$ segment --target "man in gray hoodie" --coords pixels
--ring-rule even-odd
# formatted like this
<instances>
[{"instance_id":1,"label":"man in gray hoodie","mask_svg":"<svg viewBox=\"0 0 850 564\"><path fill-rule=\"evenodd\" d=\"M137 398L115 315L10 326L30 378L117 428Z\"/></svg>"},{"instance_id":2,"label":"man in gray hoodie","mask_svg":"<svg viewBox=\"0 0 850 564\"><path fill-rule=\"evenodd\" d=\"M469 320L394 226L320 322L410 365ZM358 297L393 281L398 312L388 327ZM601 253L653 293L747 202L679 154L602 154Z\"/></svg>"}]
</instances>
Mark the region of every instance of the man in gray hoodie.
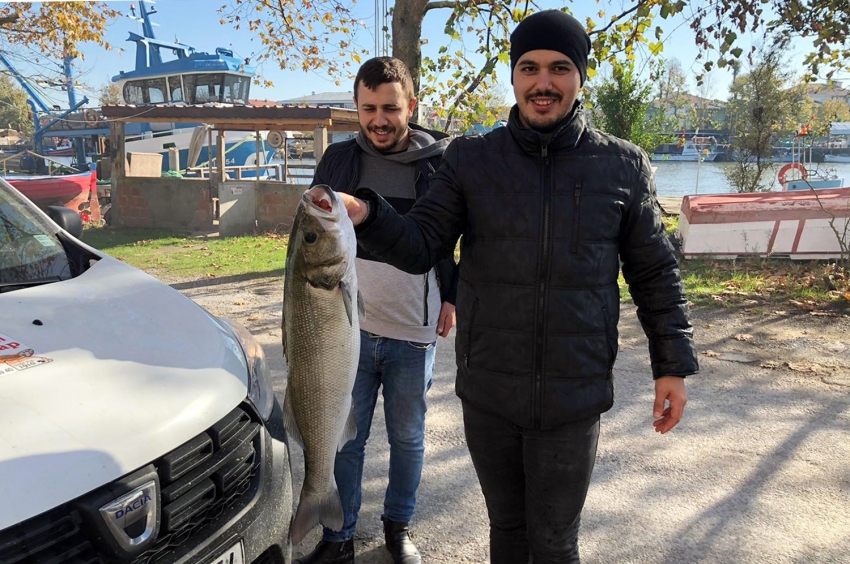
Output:
<instances>
[{"instance_id":1,"label":"man in gray hoodie","mask_svg":"<svg viewBox=\"0 0 850 564\"><path fill-rule=\"evenodd\" d=\"M358 435L337 454L334 471L344 512L344 524L341 531L323 530L323 538L313 552L295 561L301 564L342 564L355 562L353 538L360 507L364 454L379 389L382 389L390 453L389 476L382 517L387 548L396 564L418 564L422 560L408 533L408 524L413 515L424 455L424 429L427 390L431 387L437 336L447 336L455 323L456 266L452 257L447 257L425 275L410 275L388 265L359 248L356 262L359 286L367 316L361 323L361 344L359 368L352 396ZM408 122L417 104L409 71L399 59L379 56L362 64L353 85L361 130L355 139L330 145L317 168L312 185L325 184L340 192L351 193L365 186L378 192L402 215L427 191L429 180L438 167L449 138L443 133L426 130Z\"/></svg>"}]
</instances>

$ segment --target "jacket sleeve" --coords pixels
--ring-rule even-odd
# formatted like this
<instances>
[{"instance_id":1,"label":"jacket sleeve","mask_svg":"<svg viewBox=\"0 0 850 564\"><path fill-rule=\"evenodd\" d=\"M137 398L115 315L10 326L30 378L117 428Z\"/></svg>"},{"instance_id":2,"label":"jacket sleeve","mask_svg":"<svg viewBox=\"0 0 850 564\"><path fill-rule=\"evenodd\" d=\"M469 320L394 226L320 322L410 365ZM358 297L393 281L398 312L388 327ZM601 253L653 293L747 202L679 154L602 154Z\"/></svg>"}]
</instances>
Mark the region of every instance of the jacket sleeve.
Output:
<instances>
[{"instance_id":1,"label":"jacket sleeve","mask_svg":"<svg viewBox=\"0 0 850 564\"><path fill-rule=\"evenodd\" d=\"M459 269L453 258L449 258L439 261L435 267L438 280L440 284L440 293L442 302L447 302L453 305L456 304L457 287L459 276Z\"/></svg>"},{"instance_id":2,"label":"jacket sleeve","mask_svg":"<svg viewBox=\"0 0 850 564\"><path fill-rule=\"evenodd\" d=\"M629 205L624 215L619 244L624 276L637 309L637 315L648 338L651 363L654 378L671 375L683 377L698 372L698 365L688 307L680 272L672 246L666 237L648 157L641 151L638 167L638 180Z\"/></svg>"},{"instance_id":3,"label":"jacket sleeve","mask_svg":"<svg viewBox=\"0 0 850 564\"><path fill-rule=\"evenodd\" d=\"M356 196L369 202L371 210L366 220L356 228L358 241L365 249L385 262L399 269L412 274L424 274L444 258L453 256L455 246L466 222L466 204L463 192L457 180L458 145L453 141L445 152L441 165L431 180L427 193L417 200L412 209L404 216L399 215L387 202L371 189L357 189Z\"/></svg>"}]
</instances>

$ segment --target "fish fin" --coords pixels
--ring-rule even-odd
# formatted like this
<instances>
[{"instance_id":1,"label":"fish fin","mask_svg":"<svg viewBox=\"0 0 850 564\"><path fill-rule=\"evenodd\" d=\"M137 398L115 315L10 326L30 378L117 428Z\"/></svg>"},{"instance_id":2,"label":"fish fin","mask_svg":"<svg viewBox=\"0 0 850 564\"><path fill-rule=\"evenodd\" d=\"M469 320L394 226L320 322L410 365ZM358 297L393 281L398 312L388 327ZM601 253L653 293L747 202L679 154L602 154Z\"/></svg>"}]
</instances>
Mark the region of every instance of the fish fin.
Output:
<instances>
[{"instance_id":1,"label":"fish fin","mask_svg":"<svg viewBox=\"0 0 850 564\"><path fill-rule=\"evenodd\" d=\"M304 443L295 419L292 403L291 394L287 391L284 401L283 414L283 422L288 438L304 449Z\"/></svg>"},{"instance_id":2,"label":"fish fin","mask_svg":"<svg viewBox=\"0 0 850 564\"><path fill-rule=\"evenodd\" d=\"M334 479L331 489L318 494L302 490L300 501L290 528L290 535L293 546L299 544L314 527L320 524L329 529L337 531L342 529L344 522L343 511L337 487Z\"/></svg>"},{"instance_id":3,"label":"fish fin","mask_svg":"<svg viewBox=\"0 0 850 564\"><path fill-rule=\"evenodd\" d=\"M354 326L353 325L353 297L350 290L351 290L350 286L343 281L341 281L339 285L342 292L343 301L350 325Z\"/></svg>"},{"instance_id":4,"label":"fish fin","mask_svg":"<svg viewBox=\"0 0 850 564\"><path fill-rule=\"evenodd\" d=\"M361 292L358 289L357 299L359 319L361 323L365 320L366 316L365 306Z\"/></svg>"},{"instance_id":5,"label":"fish fin","mask_svg":"<svg viewBox=\"0 0 850 564\"><path fill-rule=\"evenodd\" d=\"M351 409L338 445L337 452L341 451L345 444L356 437L357 433L357 429L354 414L354 408L352 404Z\"/></svg>"}]
</instances>

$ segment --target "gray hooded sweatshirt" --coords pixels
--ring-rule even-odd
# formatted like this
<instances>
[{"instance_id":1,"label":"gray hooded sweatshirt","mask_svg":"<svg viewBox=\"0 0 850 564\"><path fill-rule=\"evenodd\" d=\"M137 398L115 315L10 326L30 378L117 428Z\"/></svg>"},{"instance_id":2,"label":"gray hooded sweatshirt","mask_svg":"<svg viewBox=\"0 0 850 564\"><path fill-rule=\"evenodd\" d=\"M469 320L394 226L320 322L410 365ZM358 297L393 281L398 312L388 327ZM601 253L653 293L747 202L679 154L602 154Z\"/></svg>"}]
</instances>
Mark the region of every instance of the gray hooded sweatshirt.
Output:
<instances>
[{"instance_id":1,"label":"gray hooded sweatshirt","mask_svg":"<svg viewBox=\"0 0 850 564\"><path fill-rule=\"evenodd\" d=\"M364 301L366 317L360 326L362 330L388 338L428 344L436 339L436 328L441 306L440 294L434 269L425 275L410 275L382 262L357 258L356 263L359 288ZM442 154L450 142L449 138L436 140L426 132L410 129L410 144L406 151L388 154L379 153L362 134L358 132L357 143L363 150L361 157L361 172L358 186L371 188L381 195L400 213L406 213L415 202L416 161Z\"/></svg>"}]
</instances>

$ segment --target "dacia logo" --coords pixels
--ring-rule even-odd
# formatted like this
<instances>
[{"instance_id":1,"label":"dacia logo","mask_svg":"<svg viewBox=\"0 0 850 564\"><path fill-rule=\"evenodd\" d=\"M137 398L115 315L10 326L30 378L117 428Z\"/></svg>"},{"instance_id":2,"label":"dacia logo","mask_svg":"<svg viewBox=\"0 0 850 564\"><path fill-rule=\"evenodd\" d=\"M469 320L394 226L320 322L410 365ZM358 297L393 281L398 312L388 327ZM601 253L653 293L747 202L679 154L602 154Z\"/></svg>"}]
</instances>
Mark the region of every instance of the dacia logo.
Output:
<instances>
[{"instance_id":1,"label":"dacia logo","mask_svg":"<svg viewBox=\"0 0 850 564\"><path fill-rule=\"evenodd\" d=\"M120 509L114 514L114 519L120 519L126 515L132 512L140 509L153 500L149 495L145 494L144 497L135 499L129 504L127 506Z\"/></svg>"},{"instance_id":2,"label":"dacia logo","mask_svg":"<svg viewBox=\"0 0 850 564\"><path fill-rule=\"evenodd\" d=\"M158 504L157 485L156 481L149 481L143 485L103 506L98 510L116 542L125 552L135 553L154 542L157 530L158 512Z\"/></svg>"}]
</instances>

